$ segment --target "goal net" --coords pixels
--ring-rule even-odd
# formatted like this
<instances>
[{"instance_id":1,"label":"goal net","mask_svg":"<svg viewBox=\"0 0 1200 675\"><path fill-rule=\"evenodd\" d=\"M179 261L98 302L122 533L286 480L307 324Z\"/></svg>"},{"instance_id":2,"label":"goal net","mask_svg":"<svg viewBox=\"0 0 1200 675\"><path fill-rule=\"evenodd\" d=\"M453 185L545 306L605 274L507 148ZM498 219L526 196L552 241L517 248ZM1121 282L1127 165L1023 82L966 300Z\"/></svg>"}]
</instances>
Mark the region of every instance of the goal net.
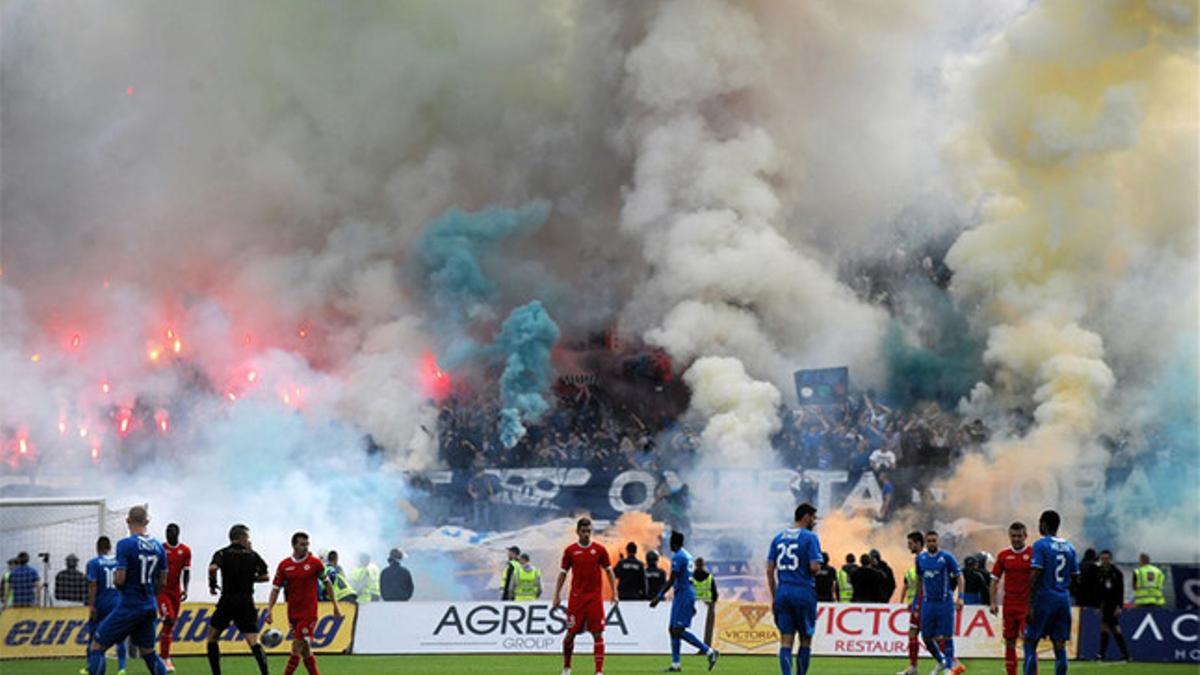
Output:
<instances>
[{"instance_id":1,"label":"goal net","mask_svg":"<svg viewBox=\"0 0 1200 675\"><path fill-rule=\"evenodd\" d=\"M48 584L48 594L53 599L55 575L66 568L65 558L72 553L79 558L78 570L85 573L86 561L95 555L96 539L103 534L109 536L115 542L127 534L124 523L125 509L110 510L104 499L79 499L75 498L39 499L0 499L0 553L6 561L17 556L21 552L29 553L30 563ZM43 560L42 554L46 554L48 561Z\"/></svg>"}]
</instances>

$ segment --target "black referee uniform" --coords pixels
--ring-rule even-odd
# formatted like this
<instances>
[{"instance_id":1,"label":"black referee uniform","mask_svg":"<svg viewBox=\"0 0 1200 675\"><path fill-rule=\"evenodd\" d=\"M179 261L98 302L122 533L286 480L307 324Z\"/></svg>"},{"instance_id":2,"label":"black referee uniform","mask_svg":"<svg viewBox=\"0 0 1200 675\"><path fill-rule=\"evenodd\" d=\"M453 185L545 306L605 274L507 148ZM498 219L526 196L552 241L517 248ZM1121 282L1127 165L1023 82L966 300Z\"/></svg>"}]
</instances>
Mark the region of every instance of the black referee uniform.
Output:
<instances>
[{"instance_id":1,"label":"black referee uniform","mask_svg":"<svg viewBox=\"0 0 1200 675\"><path fill-rule=\"evenodd\" d=\"M267 564L257 553L239 543L234 543L214 553L210 564L220 569L221 576L221 593L210 625L219 632L224 631L231 623L244 635L259 633L258 614L253 601L254 583L268 574ZM210 584L216 578L212 574Z\"/></svg>"}]
</instances>

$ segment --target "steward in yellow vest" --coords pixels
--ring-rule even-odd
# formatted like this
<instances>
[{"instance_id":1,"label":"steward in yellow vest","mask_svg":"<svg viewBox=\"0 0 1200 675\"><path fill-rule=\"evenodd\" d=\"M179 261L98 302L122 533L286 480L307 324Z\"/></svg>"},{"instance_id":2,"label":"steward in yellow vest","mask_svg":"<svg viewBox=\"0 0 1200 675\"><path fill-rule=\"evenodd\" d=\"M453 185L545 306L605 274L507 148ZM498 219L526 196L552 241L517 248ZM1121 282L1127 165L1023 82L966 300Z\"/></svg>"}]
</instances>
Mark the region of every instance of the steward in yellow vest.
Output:
<instances>
[{"instance_id":1,"label":"steward in yellow vest","mask_svg":"<svg viewBox=\"0 0 1200 675\"><path fill-rule=\"evenodd\" d=\"M513 599L520 602L530 602L538 599L542 593L542 575L540 570L533 566L527 553L522 553L519 559L520 563L511 578L515 584L512 594Z\"/></svg>"},{"instance_id":2,"label":"steward in yellow vest","mask_svg":"<svg viewBox=\"0 0 1200 675\"><path fill-rule=\"evenodd\" d=\"M1160 569L1150 564L1150 557L1144 553L1139 556L1139 565L1133 572L1134 605L1140 607L1161 607L1165 605L1165 599L1163 594L1164 576Z\"/></svg>"},{"instance_id":3,"label":"steward in yellow vest","mask_svg":"<svg viewBox=\"0 0 1200 675\"><path fill-rule=\"evenodd\" d=\"M838 598L839 602L850 603L853 597L853 588L850 577L850 573L857 567L854 554L847 554L846 563L837 571Z\"/></svg>"}]
</instances>

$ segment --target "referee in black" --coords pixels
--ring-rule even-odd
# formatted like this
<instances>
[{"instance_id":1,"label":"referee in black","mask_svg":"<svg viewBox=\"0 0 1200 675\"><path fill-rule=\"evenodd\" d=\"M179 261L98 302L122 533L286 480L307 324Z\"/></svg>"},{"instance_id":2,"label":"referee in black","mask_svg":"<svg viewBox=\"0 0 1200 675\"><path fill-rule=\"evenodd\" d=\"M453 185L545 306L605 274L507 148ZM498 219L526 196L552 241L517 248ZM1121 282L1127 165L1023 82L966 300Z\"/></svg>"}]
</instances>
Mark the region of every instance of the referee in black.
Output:
<instances>
[{"instance_id":1,"label":"referee in black","mask_svg":"<svg viewBox=\"0 0 1200 675\"><path fill-rule=\"evenodd\" d=\"M253 600L253 584L269 580L267 564L259 555L252 550L248 527L242 524L235 524L229 531L230 545L215 552L208 568L209 591L213 595L220 595L207 635L207 654L212 675L221 675L219 637L231 624L241 633L252 652L262 675L268 675L268 662L262 646L258 640L259 635L258 616ZM220 570L222 586L217 585L217 571Z\"/></svg>"}]
</instances>

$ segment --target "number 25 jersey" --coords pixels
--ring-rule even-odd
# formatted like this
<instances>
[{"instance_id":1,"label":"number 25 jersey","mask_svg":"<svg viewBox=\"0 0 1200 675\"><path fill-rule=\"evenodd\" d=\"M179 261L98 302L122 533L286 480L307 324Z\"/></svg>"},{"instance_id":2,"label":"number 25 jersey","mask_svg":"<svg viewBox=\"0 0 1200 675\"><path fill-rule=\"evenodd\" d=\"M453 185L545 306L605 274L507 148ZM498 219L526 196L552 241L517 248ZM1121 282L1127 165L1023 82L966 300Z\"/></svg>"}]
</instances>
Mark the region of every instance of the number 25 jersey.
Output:
<instances>
[{"instance_id":1,"label":"number 25 jersey","mask_svg":"<svg viewBox=\"0 0 1200 675\"><path fill-rule=\"evenodd\" d=\"M801 528L783 530L776 535L772 541L767 556L767 562L775 564L780 588L790 587L806 589L815 593L815 578L810 569L810 563L823 563L820 545L817 535L810 530Z\"/></svg>"}]
</instances>

